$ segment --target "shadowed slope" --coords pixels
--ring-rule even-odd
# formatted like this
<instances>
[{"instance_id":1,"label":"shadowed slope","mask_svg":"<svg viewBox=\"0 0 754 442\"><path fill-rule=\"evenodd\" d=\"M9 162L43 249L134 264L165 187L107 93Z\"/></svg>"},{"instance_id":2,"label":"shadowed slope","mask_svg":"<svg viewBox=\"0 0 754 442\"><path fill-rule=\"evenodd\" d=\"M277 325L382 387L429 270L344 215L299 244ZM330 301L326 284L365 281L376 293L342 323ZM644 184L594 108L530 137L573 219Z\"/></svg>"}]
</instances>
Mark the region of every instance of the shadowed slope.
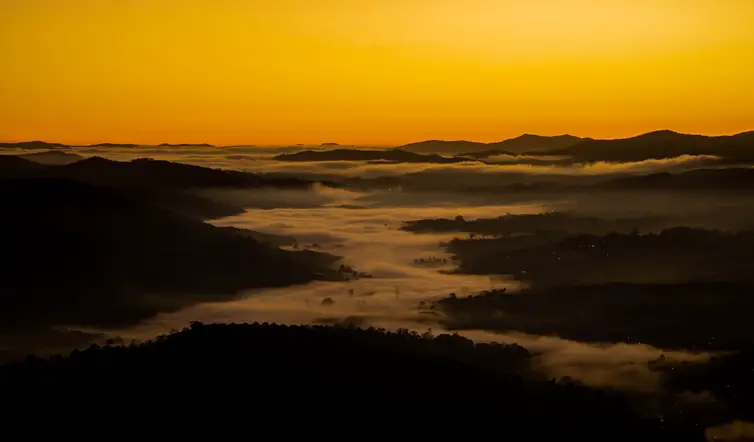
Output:
<instances>
[{"instance_id":1,"label":"shadowed slope","mask_svg":"<svg viewBox=\"0 0 754 442\"><path fill-rule=\"evenodd\" d=\"M0 241L3 245L3 255L0 263L4 276L0 281L0 328L66 323L108 325L134 322L159 312L171 311L196 301L227 299L243 288L285 286L327 277L329 267L337 258L313 252L289 252L266 246L234 231L209 225L139 201L115 190L62 179L19 179L0 182L3 216L0 220Z\"/></svg>"},{"instance_id":2,"label":"shadowed slope","mask_svg":"<svg viewBox=\"0 0 754 442\"><path fill-rule=\"evenodd\" d=\"M647 441L700 440L700 430L680 434L657 421L638 417L620 394L595 390L569 383L530 380L514 375L527 365L528 351L518 346L474 344L465 338L444 335L433 339L406 332L392 333L371 329L261 325L205 325L194 323L190 329L141 346L93 349L49 361L32 360L0 369L0 393L22 411L33 404L36 414L54 411L59 400L75 396L79 402L79 411L88 414L104 409L110 414L139 403L140 411L148 415L153 410L166 409L183 420L235 428L239 423L246 429L251 421L255 431L280 431L280 422L303 424L308 432L311 425L348 425L349 429L391 434L420 431L424 436L445 434L450 431L481 435L497 434L532 440ZM166 424L165 420L150 421L150 426Z\"/></svg>"}]
</instances>

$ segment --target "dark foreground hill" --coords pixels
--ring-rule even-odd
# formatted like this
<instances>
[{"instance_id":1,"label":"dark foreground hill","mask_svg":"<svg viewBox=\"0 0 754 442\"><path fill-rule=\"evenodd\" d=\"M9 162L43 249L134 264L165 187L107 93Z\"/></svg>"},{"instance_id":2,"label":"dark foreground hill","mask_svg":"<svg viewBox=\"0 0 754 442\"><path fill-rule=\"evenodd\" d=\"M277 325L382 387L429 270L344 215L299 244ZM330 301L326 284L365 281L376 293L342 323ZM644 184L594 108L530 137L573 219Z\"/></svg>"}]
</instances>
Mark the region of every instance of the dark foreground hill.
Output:
<instances>
[{"instance_id":1,"label":"dark foreground hill","mask_svg":"<svg viewBox=\"0 0 754 442\"><path fill-rule=\"evenodd\" d=\"M115 416L127 416L137 407L140 418L129 419L128 429L170 429L172 435L193 432L200 428L212 428L214 433L241 429L263 434L367 433L373 435L419 434L423 436L486 437L495 434L516 440L661 441L703 441L701 428L684 432L661 420L644 418L631 409L625 397L618 393L596 390L570 383L536 380L521 375L530 354L519 346L474 344L465 338L446 335L433 338L407 332L392 333L371 329L262 325L203 325L195 322L189 329L137 346L95 348L48 360L32 359L0 369L0 394L5 402L14 404L5 415L33 413L36 418L73 411L90 422L112 421Z\"/></svg>"},{"instance_id":2,"label":"dark foreground hill","mask_svg":"<svg viewBox=\"0 0 754 442\"><path fill-rule=\"evenodd\" d=\"M117 190L63 179L38 179L0 180L0 202L3 212L0 222L0 241L3 251L0 261L0 331L60 324L108 326L131 323L161 312L171 311L198 301L228 299L240 290L257 287L279 287L333 277L329 269L337 258L321 253L284 251L258 242L250 235L240 235L238 230L216 227L143 202Z\"/></svg>"},{"instance_id":3,"label":"dark foreground hill","mask_svg":"<svg viewBox=\"0 0 754 442\"><path fill-rule=\"evenodd\" d=\"M750 422L754 421L754 347L750 346L742 351L714 357L708 363L680 364L665 360L663 364L655 364L657 370L662 371L665 379L666 388L676 391L684 391L698 393L710 393L729 404L730 414L741 420Z\"/></svg>"},{"instance_id":4,"label":"dark foreground hill","mask_svg":"<svg viewBox=\"0 0 754 442\"><path fill-rule=\"evenodd\" d=\"M11 155L0 155L0 179L19 176L23 176L37 172L45 168L46 166L34 161L17 156Z\"/></svg>"}]
</instances>

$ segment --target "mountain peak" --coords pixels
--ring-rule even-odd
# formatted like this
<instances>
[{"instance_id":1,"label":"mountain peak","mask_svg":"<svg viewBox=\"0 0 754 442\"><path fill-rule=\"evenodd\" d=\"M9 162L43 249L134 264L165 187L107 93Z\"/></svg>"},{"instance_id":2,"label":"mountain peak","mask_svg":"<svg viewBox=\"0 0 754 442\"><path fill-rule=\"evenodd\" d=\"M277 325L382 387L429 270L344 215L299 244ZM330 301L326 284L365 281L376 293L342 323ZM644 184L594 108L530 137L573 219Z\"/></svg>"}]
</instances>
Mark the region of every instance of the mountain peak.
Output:
<instances>
[{"instance_id":1,"label":"mountain peak","mask_svg":"<svg viewBox=\"0 0 754 442\"><path fill-rule=\"evenodd\" d=\"M683 135L679 133L668 129L661 129L663 130L658 130L646 133L647 134L639 135L642 136L664 136L681 135Z\"/></svg>"},{"instance_id":2,"label":"mountain peak","mask_svg":"<svg viewBox=\"0 0 754 442\"><path fill-rule=\"evenodd\" d=\"M536 134L527 133L511 139L580 139L580 138L569 134L551 135L542 135Z\"/></svg>"},{"instance_id":3,"label":"mountain peak","mask_svg":"<svg viewBox=\"0 0 754 442\"><path fill-rule=\"evenodd\" d=\"M567 148L572 146L583 140L580 138L569 135L545 136L527 133L520 136L502 141L497 143L493 143L493 145L515 153L527 153L541 151L549 151Z\"/></svg>"}]
</instances>

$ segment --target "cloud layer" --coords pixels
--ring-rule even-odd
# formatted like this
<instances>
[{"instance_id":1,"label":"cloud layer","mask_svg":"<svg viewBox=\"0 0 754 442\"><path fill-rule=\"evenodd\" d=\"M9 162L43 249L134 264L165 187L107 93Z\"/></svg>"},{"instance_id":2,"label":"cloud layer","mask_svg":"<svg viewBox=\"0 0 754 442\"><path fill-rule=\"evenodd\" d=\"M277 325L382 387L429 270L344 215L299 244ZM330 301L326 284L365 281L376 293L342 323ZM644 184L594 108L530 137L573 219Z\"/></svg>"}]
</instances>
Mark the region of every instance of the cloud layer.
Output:
<instances>
[{"instance_id":1,"label":"cloud layer","mask_svg":"<svg viewBox=\"0 0 754 442\"><path fill-rule=\"evenodd\" d=\"M259 322L312 323L327 320L351 320L364 325L425 331L431 328L436 333L443 332L436 317L419 313L418 302L435 300L450 293L464 295L492 288L520 289L520 283L504 279L467 275L449 275L441 273L441 268L416 267L414 258L447 257L438 244L454 235L416 235L396 230L401 222L412 217L451 217L461 210L468 218L497 216L504 213L532 212L533 206L503 206L471 206L460 208L389 207L358 209L346 209L335 206L303 209L290 208L266 210L252 210L243 215L216 221L217 225L231 225L271 233L295 236L301 245L317 244L323 250L344 256L344 263L375 277L344 283L319 282L303 286L249 292L234 302L198 305L177 313L161 316L145 325L119 333L125 336L145 338L175 328L180 328L192 320L215 322ZM658 387L659 377L647 369L646 362L659 356L663 351L644 345L622 344L605 346L580 343L553 337L541 337L516 333L496 334L479 331L469 331L461 333L478 341L516 342L533 351L543 353L537 359L539 369L553 376L569 376L595 386L649 390ZM665 353L672 358L694 360L705 356L681 352ZM326 297L334 301L333 305L321 305ZM341 198L333 201L339 204L349 201Z\"/></svg>"},{"instance_id":2,"label":"cloud layer","mask_svg":"<svg viewBox=\"0 0 754 442\"><path fill-rule=\"evenodd\" d=\"M103 156L118 160L128 160L147 157L181 162L209 167L246 170L254 172L295 174L299 176L319 174L352 177L372 178L429 172L448 174L480 173L491 174L517 174L555 176L598 176L618 174L649 173L663 171L680 171L716 163L721 159L708 155L684 155L679 157L622 163L600 162L569 165L559 164L560 157L513 156L499 155L488 159L491 164L475 161L451 164L413 163L386 164L345 161L311 162L294 163L274 161L272 157L281 153L307 149L325 149L321 147L239 147L220 148L198 147L172 147L160 148L148 147L126 148L110 147L104 148L76 148L70 150L84 156ZM511 164L533 160L545 162L552 160L552 164Z\"/></svg>"}]
</instances>

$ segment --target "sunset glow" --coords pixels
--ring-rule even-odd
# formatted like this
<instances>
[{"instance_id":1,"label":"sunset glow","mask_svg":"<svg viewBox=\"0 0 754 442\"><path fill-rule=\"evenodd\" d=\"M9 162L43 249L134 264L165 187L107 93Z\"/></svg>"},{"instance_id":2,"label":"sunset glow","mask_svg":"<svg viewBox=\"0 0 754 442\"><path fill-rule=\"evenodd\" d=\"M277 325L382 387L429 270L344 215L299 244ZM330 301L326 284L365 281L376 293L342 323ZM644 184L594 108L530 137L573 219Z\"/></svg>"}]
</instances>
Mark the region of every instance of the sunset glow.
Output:
<instances>
[{"instance_id":1,"label":"sunset glow","mask_svg":"<svg viewBox=\"0 0 754 442\"><path fill-rule=\"evenodd\" d=\"M124 142L143 143L283 144L332 142L362 144L399 144L426 139L465 139L495 141L525 133L552 135L569 132L580 136L615 138L658 129L710 134L728 134L754 129L754 3L750 0L362 0L0 0L0 141L41 140L70 143Z\"/></svg>"}]
</instances>

